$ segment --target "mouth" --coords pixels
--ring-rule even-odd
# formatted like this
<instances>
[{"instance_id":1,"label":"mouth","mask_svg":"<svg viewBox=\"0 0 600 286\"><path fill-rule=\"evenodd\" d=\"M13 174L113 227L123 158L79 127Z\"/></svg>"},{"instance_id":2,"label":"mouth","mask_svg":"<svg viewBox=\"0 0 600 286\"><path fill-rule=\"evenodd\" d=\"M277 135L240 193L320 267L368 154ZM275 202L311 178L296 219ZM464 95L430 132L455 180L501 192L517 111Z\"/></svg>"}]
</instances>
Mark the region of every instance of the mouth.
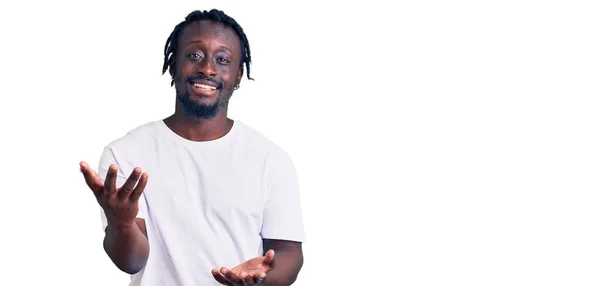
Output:
<instances>
[{"instance_id":1,"label":"mouth","mask_svg":"<svg viewBox=\"0 0 600 286\"><path fill-rule=\"evenodd\" d=\"M189 83L193 88L193 90L200 94L205 95L214 95L219 88L219 86L215 83L209 81L201 80L190 80Z\"/></svg>"},{"instance_id":2,"label":"mouth","mask_svg":"<svg viewBox=\"0 0 600 286\"><path fill-rule=\"evenodd\" d=\"M196 89L207 90L216 90L217 88L217 87L204 84L196 83L192 83L192 84Z\"/></svg>"}]
</instances>

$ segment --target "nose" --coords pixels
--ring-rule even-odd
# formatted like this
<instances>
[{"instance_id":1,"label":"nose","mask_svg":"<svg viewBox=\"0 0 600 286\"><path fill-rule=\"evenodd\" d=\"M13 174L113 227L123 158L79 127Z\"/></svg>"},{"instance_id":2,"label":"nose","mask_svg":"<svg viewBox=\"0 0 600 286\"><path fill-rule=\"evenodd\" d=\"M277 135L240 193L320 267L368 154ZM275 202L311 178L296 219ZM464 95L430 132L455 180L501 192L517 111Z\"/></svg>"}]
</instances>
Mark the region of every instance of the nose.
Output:
<instances>
[{"instance_id":1,"label":"nose","mask_svg":"<svg viewBox=\"0 0 600 286\"><path fill-rule=\"evenodd\" d=\"M216 70L214 64L211 59L212 58L207 57L201 60L197 68L197 72L201 73L206 76L208 77L212 77L216 76Z\"/></svg>"}]
</instances>

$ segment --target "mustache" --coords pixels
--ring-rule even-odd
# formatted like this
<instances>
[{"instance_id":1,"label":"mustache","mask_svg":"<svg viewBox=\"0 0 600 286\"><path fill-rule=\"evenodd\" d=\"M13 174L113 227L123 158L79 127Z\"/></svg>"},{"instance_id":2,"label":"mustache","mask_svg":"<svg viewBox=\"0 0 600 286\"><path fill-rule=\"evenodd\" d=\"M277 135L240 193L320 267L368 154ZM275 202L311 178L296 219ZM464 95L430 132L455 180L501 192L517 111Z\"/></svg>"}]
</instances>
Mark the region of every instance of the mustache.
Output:
<instances>
[{"instance_id":1,"label":"mustache","mask_svg":"<svg viewBox=\"0 0 600 286\"><path fill-rule=\"evenodd\" d=\"M201 80L210 82L218 86L218 89L222 89L223 87L223 82L219 81L217 81L212 78L207 77L201 74L200 75L189 77L187 78L188 82L191 82Z\"/></svg>"}]
</instances>

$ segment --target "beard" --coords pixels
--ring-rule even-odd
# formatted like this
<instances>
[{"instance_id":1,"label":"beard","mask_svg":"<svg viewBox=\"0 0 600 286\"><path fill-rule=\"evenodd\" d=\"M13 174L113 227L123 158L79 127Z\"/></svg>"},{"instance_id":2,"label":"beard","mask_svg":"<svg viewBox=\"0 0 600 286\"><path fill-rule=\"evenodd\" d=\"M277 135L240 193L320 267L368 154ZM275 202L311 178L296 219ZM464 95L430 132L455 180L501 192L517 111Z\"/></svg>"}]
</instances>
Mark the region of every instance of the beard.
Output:
<instances>
[{"instance_id":1,"label":"beard","mask_svg":"<svg viewBox=\"0 0 600 286\"><path fill-rule=\"evenodd\" d=\"M205 104L197 102L191 99L191 95L187 89L182 93L177 93L177 97L178 101L182 104L184 112L189 116L198 119L210 119L215 117L219 112L222 106L225 106L222 102L222 96L220 93L216 102L212 104Z\"/></svg>"},{"instance_id":2,"label":"beard","mask_svg":"<svg viewBox=\"0 0 600 286\"><path fill-rule=\"evenodd\" d=\"M207 104L194 101L191 97L189 88L193 79L201 79L208 80L204 75L200 75L195 77L191 77L182 82L180 77L176 77L176 81L180 82L179 88L176 87L176 95L177 99L181 104L186 115L197 119L212 119L218 114L221 109L227 106L228 102L226 94L228 93L229 89L223 89L224 86L222 82L213 82L218 85L219 95L218 93L217 100L212 104Z\"/></svg>"}]
</instances>

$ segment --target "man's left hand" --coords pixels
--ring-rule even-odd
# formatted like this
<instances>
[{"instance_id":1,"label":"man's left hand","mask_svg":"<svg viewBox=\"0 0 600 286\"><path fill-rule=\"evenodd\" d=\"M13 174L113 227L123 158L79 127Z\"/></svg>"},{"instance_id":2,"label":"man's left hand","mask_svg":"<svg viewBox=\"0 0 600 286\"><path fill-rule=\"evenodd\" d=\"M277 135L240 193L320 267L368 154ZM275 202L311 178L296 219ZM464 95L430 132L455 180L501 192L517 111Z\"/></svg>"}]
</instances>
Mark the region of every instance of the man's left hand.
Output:
<instances>
[{"instance_id":1,"label":"man's left hand","mask_svg":"<svg viewBox=\"0 0 600 286\"><path fill-rule=\"evenodd\" d=\"M224 285L235 286L263 285L263 283L266 278L269 271L273 269L274 255L275 254L274 250L269 250L264 256L253 258L237 266L230 270L224 266L220 270L212 269L212 274L216 281Z\"/></svg>"}]
</instances>

